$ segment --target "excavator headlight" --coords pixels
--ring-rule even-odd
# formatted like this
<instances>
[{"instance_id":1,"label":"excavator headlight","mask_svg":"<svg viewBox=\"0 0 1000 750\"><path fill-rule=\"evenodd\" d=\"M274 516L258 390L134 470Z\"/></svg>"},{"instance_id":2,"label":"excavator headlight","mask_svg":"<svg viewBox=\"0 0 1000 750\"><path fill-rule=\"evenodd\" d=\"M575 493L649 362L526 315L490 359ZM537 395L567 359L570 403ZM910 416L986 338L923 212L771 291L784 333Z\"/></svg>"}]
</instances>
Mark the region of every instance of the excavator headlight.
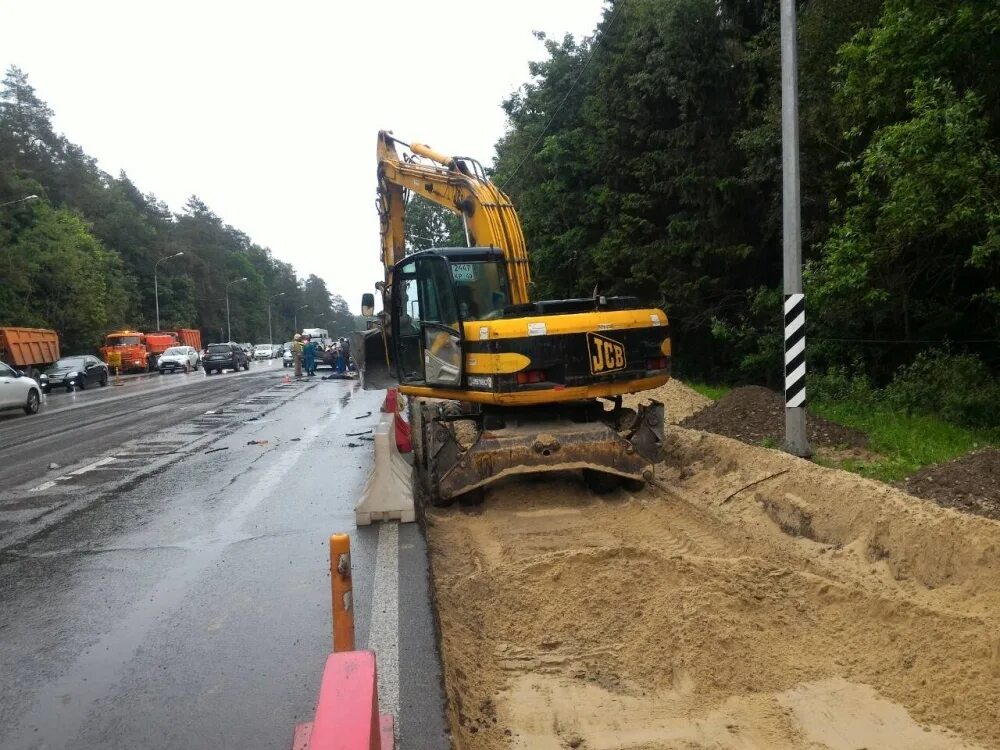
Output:
<instances>
[{"instance_id":1,"label":"excavator headlight","mask_svg":"<svg viewBox=\"0 0 1000 750\"><path fill-rule=\"evenodd\" d=\"M486 375L469 375L467 378L467 383L470 388L489 390L493 390L493 380L492 376Z\"/></svg>"}]
</instances>

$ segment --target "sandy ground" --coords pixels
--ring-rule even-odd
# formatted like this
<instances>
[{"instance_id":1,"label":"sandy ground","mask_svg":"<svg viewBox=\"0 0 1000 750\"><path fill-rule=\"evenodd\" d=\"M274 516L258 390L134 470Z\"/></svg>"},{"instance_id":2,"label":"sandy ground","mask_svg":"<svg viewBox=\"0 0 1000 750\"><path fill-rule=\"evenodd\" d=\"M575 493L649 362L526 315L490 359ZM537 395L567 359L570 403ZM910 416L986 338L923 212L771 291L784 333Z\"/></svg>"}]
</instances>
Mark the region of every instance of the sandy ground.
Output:
<instances>
[{"instance_id":1,"label":"sandy ground","mask_svg":"<svg viewBox=\"0 0 1000 750\"><path fill-rule=\"evenodd\" d=\"M882 484L716 435L671 427L668 456L653 486L633 495L622 490L601 499L589 493L577 476L553 474L507 481L490 491L482 507L430 510L427 519L453 737L462 750L497 750L504 748L611 750L707 749L914 750L1000 748L1000 524L917 500ZM703 398L674 382L653 395L668 403L668 421L679 421L705 404Z\"/></svg>"}]
</instances>

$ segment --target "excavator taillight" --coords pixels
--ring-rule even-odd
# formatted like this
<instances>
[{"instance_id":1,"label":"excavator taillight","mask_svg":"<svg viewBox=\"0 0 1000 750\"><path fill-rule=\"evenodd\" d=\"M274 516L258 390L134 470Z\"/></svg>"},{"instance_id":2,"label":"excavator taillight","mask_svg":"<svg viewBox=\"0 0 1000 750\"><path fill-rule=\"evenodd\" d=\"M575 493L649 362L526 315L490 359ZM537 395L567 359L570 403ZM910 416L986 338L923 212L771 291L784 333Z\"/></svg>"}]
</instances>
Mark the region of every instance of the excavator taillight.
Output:
<instances>
[{"instance_id":1,"label":"excavator taillight","mask_svg":"<svg viewBox=\"0 0 1000 750\"><path fill-rule=\"evenodd\" d=\"M520 385L543 382L545 379L545 375L544 371L537 370L535 371L530 371L518 372L516 376L517 384Z\"/></svg>"},{"instance_id":2,"label":"excavator taillight","mask_svg":"<svg viewBox=\"0 0 1000 750\"><path fill-rule=\"evenodd\" d=\"M660 370L667 369L668 365L668 357L661 357L659 358L652 358L647 360L646 367L647 370Z\"/></svg>"}]
</instances>

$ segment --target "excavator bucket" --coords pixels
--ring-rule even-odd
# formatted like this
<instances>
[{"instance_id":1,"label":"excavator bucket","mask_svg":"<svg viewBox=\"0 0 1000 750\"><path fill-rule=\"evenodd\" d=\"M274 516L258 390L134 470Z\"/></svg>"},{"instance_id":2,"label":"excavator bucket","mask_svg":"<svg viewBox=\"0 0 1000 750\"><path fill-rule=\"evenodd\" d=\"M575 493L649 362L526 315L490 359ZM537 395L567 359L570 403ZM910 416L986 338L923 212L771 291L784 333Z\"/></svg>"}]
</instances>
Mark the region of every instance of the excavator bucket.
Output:
<instances>
[{"instance_id":1,"label":"excavator bucket","mask_svg":"<svg viewBox=\"0 0 1000 750\"><path fill-rule=\"evenodd\" d=\"M362 387L366 390L383 390L397 386L398 382L394 374L390 354L392 350L391 341L384 335L381 326L364 331L356 331L351 334L351 351L359 370Z\"/></svg>"}]
</instances>

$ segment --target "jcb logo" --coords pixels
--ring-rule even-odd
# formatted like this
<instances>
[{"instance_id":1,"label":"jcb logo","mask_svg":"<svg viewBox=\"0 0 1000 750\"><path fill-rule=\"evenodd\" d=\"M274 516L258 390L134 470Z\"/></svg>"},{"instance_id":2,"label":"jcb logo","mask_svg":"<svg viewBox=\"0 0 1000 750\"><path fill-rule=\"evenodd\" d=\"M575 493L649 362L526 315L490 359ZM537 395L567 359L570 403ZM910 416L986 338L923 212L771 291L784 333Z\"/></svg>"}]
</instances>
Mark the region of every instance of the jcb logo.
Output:
<instances>
[{"instance_id":1,"label":"jcb logo","mask_svg":"<svg viewBox=\"0 0 1000 750\"><path fill-rule=\"evenodd\" d=\"M592 333L588 333L587 337L590 356L590 369L592 374L597 374L625 369L627 365L624 346L617 341Z\"/></svg>"}]
</instances>

